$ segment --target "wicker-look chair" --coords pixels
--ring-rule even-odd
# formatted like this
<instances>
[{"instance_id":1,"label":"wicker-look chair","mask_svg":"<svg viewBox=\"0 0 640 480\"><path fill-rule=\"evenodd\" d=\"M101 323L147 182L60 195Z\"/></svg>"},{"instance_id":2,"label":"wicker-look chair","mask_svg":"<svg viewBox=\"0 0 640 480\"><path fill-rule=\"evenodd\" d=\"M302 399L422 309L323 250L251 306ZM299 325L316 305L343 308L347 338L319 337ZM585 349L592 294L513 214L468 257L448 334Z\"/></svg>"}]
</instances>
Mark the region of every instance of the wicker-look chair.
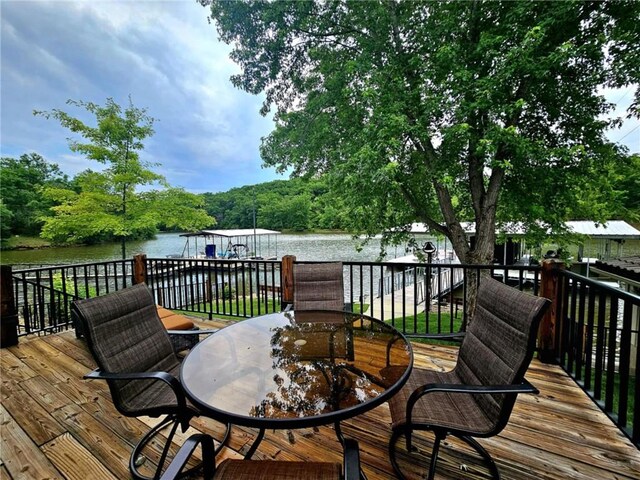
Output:
<instances>
[{"instance_id":1,"label":"wicker-look chair","mask_svg":"<svg viewBox=\"0 0 640 480\"><path fill-rule=\"evenodd\" d=\"M226 459L216 468L214 457L211 453L213 449L213 440L209 435L201 434L196 434L187 439L161 478L161 480L173 480L179 478L183 469L197 446L201 443L203 452L204 480L274 480L293 479L316 480L360 480L360 470L359 451L357 441L350 439L345 439L343 464L324 462L305 462L258 460L248 460Z\"/></svg>"},{"instance_id":2,"label":"wicker-look chair","mask_svg":"<svg viewBox=\"0 0 640 480\"><path fill-rule=\"evenodd\" d=\"M440 443L450 434L466 442L482 456L495 479L500 478L497 466L489 454L473 437L489 437L498 434L507 424L518 393L539 393L524 377L533 355L539 323L550 301L527 294L489 278L482 278L479 286L475 313L462 342L455 368L448 373L415 368L403 389L389 401L393 431L389 446L390 459L398 477L403 478L395 454L395 445L401 434L406 436L407 452L411 451L411 438L413 430L432 430L435 436L428 479L434 479Z\"/></svg>"},{"instance_id":3,"label":"wicker-look chair","mask_svg":"<svg viewBox=\"0 0 640 480\"><path fill-rule=\"evenodd\" d=\"M344 300L343 271L342 263L338 262L330 263L306 264L294 264L293 269L294 298L293 309L297 311L320 310L336 310L343 311L345 306Z\"/></svg>"},{"instance_id":4,"label":"wicker-look chair","mask_svg":"<svg viewBox=\"0 0 640 480\"><path fill-rule=\"evenodd\" d=\"M152 294L144 284L139 284L104 296L74 301L71 308L74 321L80 322L89 348L99 368L84 376L88 379L101 379L107 381L115 407L122 414L130 417L167 415L144 436L133 449L129 464L132 475L137 479L149 478L140 473L136 465L142 450L161 429L172 425L153 479L160 477L173 438L179 424L186 431L192 417L199 415L198 410L188 403L178 378L180 364L166 330L159 318Z\"/></svg>"}]
</instances>

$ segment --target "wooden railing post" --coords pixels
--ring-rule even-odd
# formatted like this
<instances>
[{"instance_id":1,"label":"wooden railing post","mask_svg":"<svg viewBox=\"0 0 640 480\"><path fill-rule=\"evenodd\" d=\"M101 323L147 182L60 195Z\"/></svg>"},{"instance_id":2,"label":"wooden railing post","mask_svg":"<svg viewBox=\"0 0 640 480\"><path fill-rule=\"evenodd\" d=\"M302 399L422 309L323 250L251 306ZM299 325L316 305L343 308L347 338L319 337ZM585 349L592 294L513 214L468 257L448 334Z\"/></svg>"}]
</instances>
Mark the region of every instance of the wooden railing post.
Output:
<instances>
[{"instance_id":1,"label":"wooden railing post","mask_svg":"<svg viewBox=\"0 0 640 480\"><path fill-rule=\"evenodd\" d=\"M293 265L296 260L296 257L291 255L286 255L282 257L281 266L281 281L282 303L281 307L283 310L289 305L293 304L294 291L293 276Z\"/></svg>"},{"instance_id":2,"label":"wooden railing post","mask_svg":"<svg viewBox=\"0 0 640 480\"><path fill-rule=\"evenodd\" d=\"M147 277L147 269L146 254L139 254L134 256L133 269L133 284L146 283Z\"/></svg>"},{"instance_id":3,"label":"wooden railing post","mask_svg":"<svg viewBox=\"0 0 640 480\"><path fill-rule=\"evenodd\" d=\"M564 261L552 258L543 260L542 264L540 296L550 299L552 302L549 308L546 312L541 322L538 334L538 347L539 351L538 358L545 363L556 363L558 354L559 345L556 345L556 329L560 327L560 319L557 318L561 309L559 305L558 291L560 278L559 277L559 272L565 269Z\"/></svg>"},{"instance_id":4,"label":"wooden railing post","mask_svg":"<svg viewBox=\"0 0 640 480\"><path fill-rule=\"evenodd\" d=\"M2 265L0 273L0 349L18 344L18 315L15 302L14 295L12 271L12 267L8 265Z\"/></svg>"}]
</instances>

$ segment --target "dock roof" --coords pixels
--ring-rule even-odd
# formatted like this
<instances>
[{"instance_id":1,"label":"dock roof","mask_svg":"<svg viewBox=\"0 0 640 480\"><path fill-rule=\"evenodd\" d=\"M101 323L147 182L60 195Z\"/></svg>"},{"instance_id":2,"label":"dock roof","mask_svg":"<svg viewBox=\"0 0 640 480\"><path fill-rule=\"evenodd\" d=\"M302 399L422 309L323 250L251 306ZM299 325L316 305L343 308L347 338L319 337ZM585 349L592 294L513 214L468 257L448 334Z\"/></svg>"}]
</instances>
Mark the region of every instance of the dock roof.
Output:
<instances>
[{"instance_id":1,"label":"dock roof","mask_svg":"<svg viewBox=\"0 0 640 480\"><path fill-rule=\"evenodd\" d=\"M180 236L216 236L228 238L245 236L262 235L278 235L282 233L278 231L264 229L260 228L254 229L236 229L214 230L202 230L198 232L182 234Z\"/></svg>"},{"instance_id":2,"label":"dock roof","mask_svg":"<svg viewBox=\"0 0 640 480\"><path fill-rule=\"evenodd\" d=\"M568 229L574 233L588 236L592 238L607 239L640 239L640 231L635 228L626 222L621 220L612 220L608 221L603 224L599 224L593 221L586 220L582 221L568 221L565 223ZM506 233L513 236L524 235L526 232L522 224L510 223L501 233ZM461 224L467 235L471 235L475 233L475 222L462 222ZM413 223L411 230L412 233L426 233L427 229L425 225L421 223Z\"/></svg>"}]
</instances>

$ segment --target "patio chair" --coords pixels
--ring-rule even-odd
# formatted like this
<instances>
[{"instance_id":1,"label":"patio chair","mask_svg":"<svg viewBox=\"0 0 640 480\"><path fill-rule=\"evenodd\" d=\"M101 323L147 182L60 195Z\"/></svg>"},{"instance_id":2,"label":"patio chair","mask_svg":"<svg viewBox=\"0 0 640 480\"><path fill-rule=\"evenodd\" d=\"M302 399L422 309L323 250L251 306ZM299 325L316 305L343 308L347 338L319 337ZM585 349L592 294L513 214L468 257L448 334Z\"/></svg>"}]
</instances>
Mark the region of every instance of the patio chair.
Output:
<instances>
[{"instance_id":1,"label":"patio chair","mask_svg":"<svg viewBox=\"0 0 640 480\"><path fill-rule=\"evenodd\" d=\"M408 453L412 448L412 432L416 430L431 430L435 435L428 478L434 478L440 444L449 434L460 438L479 453L488 466L493 478L500 479L497 466L489 454L473 437L490 437L498 434L507 424L518 393L539 393L524 377L533 355L539 323L550 301L544 298L532 296L487 277L480 280L476 309L460 347L456 366L452 371L444 372L415 368L403 389L389 401L392 424L392 434L389 444L389 452L392 465L399 478L403 478L396 458L395 445L400 435L405 435Z\"/></svg>"},{"instance_id":2,"label":"patio chair","mask_svg":"<svg viewBox=\"0 0 640 480\"><path fill-rule=\"evenodd\" d=\"M343 268L340 262L305 264L294 264L293 270L294 298L293 309L297 311L320 310L336 310L343 311L345 307L343 281Z\"/></svg>"},{"instance_id":3,"label":"patio chair","mask_svg":"<svg viewBox=\"0 0 640 480\"><path fill-rule=\"evenodd\" d=\"M167 416L148 432L133 449L129 466L133 477L137 479L151 478L141 474L136 466L143 449L160 430L171 425L154 477L159 478L177 427L181 426L183 433L188 427L192 417L199 415L199 411L187 401L178 377L180 362L173 349L167 332L159 318L152 294L143 283L110 294L73 302L71 309L75 321L81 323L88 347L99 367L83 378L107 380L114 405L119 412L128 417L147 416L157 417L163 415ZM221 446L226 440L231 426L227 426L227 431Z\"/></svg>"},{"instance_id":4,"label":"patio chair","mask_svg":"<svg viewBox=\"0 0 640 480\"><path fill-rule=\"evenodd\" d=\"M203 447L204 480L241 480L245 479L258 480L302 479L325 480L360 480L360 470L359 451L357 441L350 439L345 439L343 458L343 464L325 462L253 460L225 459L219 466L215 466L215 458L211 453L213 449L213 440L208 434L196 434L187 439L161 478L161 480L173 480L179 478L184 467L199 444Z\"/></svg>"}]
</instances>

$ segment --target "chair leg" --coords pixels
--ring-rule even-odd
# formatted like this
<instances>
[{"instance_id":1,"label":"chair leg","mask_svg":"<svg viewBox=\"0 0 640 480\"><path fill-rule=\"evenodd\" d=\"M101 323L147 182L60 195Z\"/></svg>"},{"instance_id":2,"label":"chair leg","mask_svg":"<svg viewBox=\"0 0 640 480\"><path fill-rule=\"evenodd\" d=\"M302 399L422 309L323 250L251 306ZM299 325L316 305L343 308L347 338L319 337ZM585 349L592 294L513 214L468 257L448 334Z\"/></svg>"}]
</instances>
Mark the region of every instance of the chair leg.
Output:
<instances>
[{"instance_id":1,"label":"chair leg","mask_svg":"<svg viewBox=\"0 0 640 480\"><path fill-rule=\"evenodd\" d=\"M179 422L175 415L168 415L163 419L157 425L149 430L135 446L130 457L129 468L133 478L137 480L154 480L159 478L162 472L170 447L172 441L178 426ZM142 451L155 435L172 423L172 427L165 444L154 475L155 476L151 477L141 474L138 470L136 462ZM201 469L202 463L201 463L182 473L180 477L189 475Z\"/></svg>"},{"instance_id":2,"label":"chair leg","mask_svg":"<svg viewBox=\"0 0 640 480\"><path fill-rule=\"evenodd\" d=\"M486 449L479 444L475 439L469 436L465 435L460 435L457 437L464 441L473 448L477 451L484 460L489 469L494 480L500 480L500 474L497 466L493 459Z\"/></svg>"},{"instance_id":3,"label":"chair leg","mask_svg":"<svg viewBox=\"0 0 640 480\"><path fill-rule=\"evenodd\" d=\"M399 437L403 434L410 438L413 430L409 428L399 428L394 430L393 430L391 438L389 442L389 457L396 476L401 480L405 480L405 476L401 471L396 457L395 446ZM447 435L447 432L439 431L434 431L435 437L432 452L428 475L428 480L433 480L435 475L436 468L439 450L441 441L445 439ZM411 441L407 438L408 452L409 454L411 451Z\"/></svg>"},{"instance_id":4,"label":"chair leg","mask_svg":"<svg viewBox=\"0 0 640 480\"><path fill-rule=\"evenodd\" d=\"M435 431L435 437L432 452L429 470L428 476L428 480L434 480L435 474L437 463L440 445L441 441L446 438L446 432Z\"/></svg>"},{"instance_id":5,"label":"chair leg","mask_svg":"<svg viewBox=\"0 0 640 480\"><path fill-rule=\"evenodd\" d=\"M401 471L396 457L395 446L399 437L404 433L408 436L411 436L411 432L406 432L401 428L392 430L392 435L389 442L389 458L394 471L398 479L405 480L403 473Z\"/></svg>"}]
</instances>

